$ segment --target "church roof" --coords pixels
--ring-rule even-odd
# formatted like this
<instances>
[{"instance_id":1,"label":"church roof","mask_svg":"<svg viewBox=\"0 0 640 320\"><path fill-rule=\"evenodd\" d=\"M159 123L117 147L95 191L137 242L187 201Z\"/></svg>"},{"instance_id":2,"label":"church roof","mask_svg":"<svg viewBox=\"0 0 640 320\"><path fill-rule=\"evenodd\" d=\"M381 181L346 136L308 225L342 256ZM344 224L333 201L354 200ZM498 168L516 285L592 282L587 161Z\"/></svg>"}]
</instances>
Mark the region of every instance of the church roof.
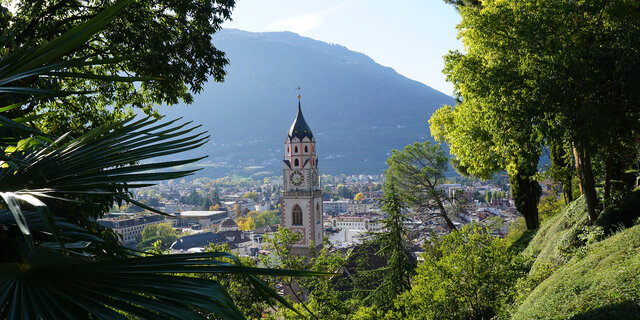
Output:
<instances>
[{"instance_id":1,"label":"church roof","mask_svg":"<svg viewBox=\"0 0 640 320\"><path fill-rule=\"evenodd\" d=\"M220 226L223 227L238 227L237 223L232 219L230 218L226 218L221 222Z\"/></svg>"},{"instance_id":2,"label":"church roof","mask_svg":"<svg viewBox=\"0 0 640 320\"><path fill-rule=\"evenodd\" d=\"M305 120L301 110L300 102L299 100L298 107L298 112L294 121L288 133L288 137L292 140L295 136L301 140L305 137L307 137L311 140L313 140L313 135L311 130Z\"/></svg>"}]
</instances>

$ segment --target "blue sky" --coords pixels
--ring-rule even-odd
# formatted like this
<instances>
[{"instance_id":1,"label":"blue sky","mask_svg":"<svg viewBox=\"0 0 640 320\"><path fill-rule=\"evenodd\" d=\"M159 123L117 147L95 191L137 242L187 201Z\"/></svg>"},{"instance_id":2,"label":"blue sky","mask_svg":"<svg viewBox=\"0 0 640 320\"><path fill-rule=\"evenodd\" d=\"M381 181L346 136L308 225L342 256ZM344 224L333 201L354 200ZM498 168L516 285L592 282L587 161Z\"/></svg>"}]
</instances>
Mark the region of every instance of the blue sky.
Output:
<instances>
[{"instance_id":1,"label":"blue sky","mask_svg":"<svg viewBox=\"0 0 640 320\"><path fill-rule=\"evenodd\" d=\"M291 31L318 40L342 45L353 51L361 52L371 57L378 63L393 68L400 74L428 85L448 95L452 95L452 85L447 83L443 74L443 57L449 50L462 49L462 43L456 39L456 26L460 19L454 8L440 0L411 0L391 1L369 0L327 0L323 1L293 0L238 0L232 16L233 21L225 23L223 27L257 32L272 31Z\"/></svg>"}]
</instances>

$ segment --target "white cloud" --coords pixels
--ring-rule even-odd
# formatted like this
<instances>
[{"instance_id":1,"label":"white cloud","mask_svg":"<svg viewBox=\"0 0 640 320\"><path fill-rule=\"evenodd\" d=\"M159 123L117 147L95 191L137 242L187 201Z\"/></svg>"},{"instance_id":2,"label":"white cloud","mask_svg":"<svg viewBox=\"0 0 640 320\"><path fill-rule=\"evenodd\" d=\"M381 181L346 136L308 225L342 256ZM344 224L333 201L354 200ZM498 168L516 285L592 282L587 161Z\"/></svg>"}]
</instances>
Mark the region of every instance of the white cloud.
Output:
<instances>
[{"instance_id":1,"label":"white cloud","mask_svg":"<svg viewBox=\"0 0 640 320\"><path fill-rule=\"evenodd\" d=\"M352 5L360 0L352 0L354 1L343 2L320 11L277 21L266 26L265 31L291 31L299 34L303 34L312 29L322 25L325 19L332 14Z\"/></svg>"},{"instance_id":2,"label":"white cloud","mask_svg":"<svg viewBox=\"0 0 640 320\"><path fill-rule=\"evenodd\" d=\"M318 13L308 14L301 16L291 18L278 21L273 23L266 26L266 31L291 31L299 34L303 34L312 29L321 25L328 14L320 12Z\"/></svg>"}]
</instances>

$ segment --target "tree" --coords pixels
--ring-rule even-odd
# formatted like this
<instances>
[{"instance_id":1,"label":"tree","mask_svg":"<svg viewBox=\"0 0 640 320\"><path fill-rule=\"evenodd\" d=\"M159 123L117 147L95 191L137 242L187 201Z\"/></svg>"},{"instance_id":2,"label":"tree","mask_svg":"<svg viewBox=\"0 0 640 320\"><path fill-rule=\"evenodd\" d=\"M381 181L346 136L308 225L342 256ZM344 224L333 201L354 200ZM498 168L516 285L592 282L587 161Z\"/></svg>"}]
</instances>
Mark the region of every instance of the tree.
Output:
<instances>
[{"instance_id":1,"label":"tree","mask_svg":"<svg viewBox=\"0 0 640 320\"><path fill-rule=\"evenodd\" d=\"M160 248L162 250L169 248L173 242L175 242L178 238L174 229L171 223L162 223L145 226L141 233L141 241L137 244L136 249L143 251L149 250L154 248L154 243L159 240L161 241Z\"/></svg>"},{"instance_id":2,"label":"tree","mask_svg":"<svg viewBox=\"0 0 640 320\"><path fill-rule=\"evenodd\" d=\"M631 164L629 154L637 155L637 133L640 128L640 116L638 106L640 95L636 89L640 83L640 78L627 71L640 69L640 61L632 58L640 47L636 40L640 34L638 10L640 3L632 1L527 1L514 2L498 1L484 1L481 7L457 6L461 15L460 34L468 50L467 55L456 52L448 54L446 72L456 87L461 99L460 106L467 105L469 113L484 117L488 114L489 121L479 126L489 133L485 138L473 140L474 131L467 131L467 141L487 140L503 149L498 155L506 155L506 165L514 164L515 171L509 170L516 203L522 195L526 201L521 204L527 211L533 210L535 195L539 193L530 178L537 161L537 144L549 143L555 167L562 170L553 174L568 189L572 170L566 170L567 163L574 163L581 190L587 201L588 212L592 222L597 217L600 203L596 190L597 180L603 181L605 201L610 197L611 180L622 175L623 170ZM456 115L451 123L469 128L474 127L461 119L463 115ZM462 134L445 134L447 142L455 144ZM509 159L510 154L521 160L514 162ZM465 156L454 153L461 159L469 162ZM570 190L565 190L565 195L570 199ZM450 127L450 132L463 130ZM495 139L505 135L507 140ZM598 166L604 168L599 174Z\"/></svg>"},{"instance_id":3,"label":"tree","mask_svg":"<svg viewBox=\"0 0 640 320\"><path fill-rule=\"evenodd\" d=\"M425 244L425 253L421 256L425 261L416 268L417 274L413 279L413 288L396 299L396 305L403 318L422 319L442 318L451 319L490 319L504 306L512 302L512 297L507 294L518 278L525 274L525 270L520 259L515 252L509 250L507 242L503 239L492 237L488 230L475 226L466 225L457 232L436 238Z\"/></svg>"},{"instance_id":4,"label":"tree","mask_svg":"<svg viewBox=\"0 0 640 320\"><path fill-rule=\"evenodd\" d=\"M252 217L248 216L241 216L235 219L238 226L239 230L246 231L254 230L256 227L256 225Z\"/></svg>"},{"instance_id":5,"label":"tree","mask_svg":"<svg viewBox=\"0 0 640 320\"><path fill-rule=\"evenodd\" d=\"M285 319L348 319L349 309L341 299L338 284L329 277L286 277L277 281L282 284L299 314L292 310L279 310ZM266 238L266 248L271 251L271 255L262 257L261 264L279 269L308 270L335 276L334 272L339 271L345 261L340 254L332 252L330 244L326 243L319 252L314 252L309 256L300 256L291 254L292 245L299 241L303 235L281 227L272 237Z\"/></svg>"},{"instance_id":6,"label":"tree","mask_svg":"<svg viewBox=\"0 0 640 320\"><path fill-rule=\"evenodd\" d=\"M276 224L280 222L280 214L278 210L266 210L268 211L259 212L255 211L251 211L247 213L247 217L251 218L254 224L254 228L257 228L265 226L270 226Z\"/></svg>"},{"instance_id":7,"label":"tree","mask_svg":"<svg viewBox=\"0 0 640 320\"><path fill-rule=\"evenodd\" d=\"M137 108L149 115L157 115L153 107L162 104L172 105L181 102L192 103L192 93L199 93L210 76L216 81L223 81L225 73L223 68L228 62L224 54L213 45L212 36L231 15L231 11L235 4L233 0L180 1L153 0L134 2L108 25L94 34L87 42L66 51L65 60L92 56L98 59L110 59L114 63L97 65L74 64L63 71L55 71L59 81L39 82L37 77L22 78L22 86L29 87L46 85L47 90L92 91L93 95L64 95L52 96L37 103L31 101L8 112L10 116L19 117L36 112L41 116L35 120L42 131L60 134L70 130L84 132L89 129L133 115L132 108ZM37 45L53 40L80 23L90 20L116 1L81 0L77 1L62 1L44 0L40 1L21 0L11 2L15 9L11 12L3 6L1 11L0 28L11 35L11 41L3 42L3 50L17 53L21 47ZM23 100L9 100L6 95L0 101L1 105L9 105Z\"/></svg>"},{"instance_id":8,"label":"tree","mask_svg":"<svg viewBox=\"0 0 640 320\"><path fill-rule=\"evenodd\" d=\"M355 201L359 201L364 200L365 197L364 197L363 193L357 193L354 198Z\"/></svg>"},{"instance_id":9,"label":"tree","mask_svg":"<svg viewBox=\"0 0 640 320\"><path fill-rule=\"evenodd\" d=\"M444 181L444 174L447 168L447 159L439 145L432 145L429 141L422 143L416 143L406 146L403 151L392 150L392 155L386 160L389 167L385 172L386 176L393 181L396 186L399 197L409 205L415 208L421 213L428 213L435 209L436 211L435 216L444 219L449 229L453 231L457 229L456 228L449 217L444 204L451 203L455 200L450 198L437 186Z\"/></svg>"},{"instance_id":10,"label":"tree","mask_svg":"<svg viewBox=\"0 0 640 320\"><path fill-rule=\"evenodd\" d=\"M338 195L343 198L348 199L350 199L354 197L354 192L350 189L347 187L343 185L338 185L337 190Z\"/></svg>"},{"instance_id":11,"label":"tree","mask_svg":"<svg viewBox=\"0 0 640 320\"><path fill-rule=\"evenodd\" d=\"M222 205L218 190L214 188L211 188L209 192L209 198L213 204L218 205L218 207Z\"/></svg>"},{"instance_id":12,"label":"tree","mask_svg":"<svg viewBox=\"0 0 640 320\"><path fill-rule=\"evenodd\" d=\"M396 183L392 177L388 177L384 186L384 196L382 200L382 209L389 215L384 220L384 230L386 231L375 234L375 241L380 247L378 254L387 261L386 266L378 270L381 278L381 285L372 292L369 295L365 300L371 300L375 306L383 310L387 310L391 309L395 298L411 288L411 284L410 280L415 268L415 263L408 253L408 246L407 231L403 224L408 220L402 213L403 209L396 187Z\"/></svg>"},{"instance_id":13,"label":"tree","mask_svg":"<svg viewBox=\"0 0 640 320\"><path fill-rule=\"evenodd\" d=\"M254 192L247 192L241 197L244 199L249 199L254 201L258 201L258 197L256 193Z\"/></svg>"}]
</instances>

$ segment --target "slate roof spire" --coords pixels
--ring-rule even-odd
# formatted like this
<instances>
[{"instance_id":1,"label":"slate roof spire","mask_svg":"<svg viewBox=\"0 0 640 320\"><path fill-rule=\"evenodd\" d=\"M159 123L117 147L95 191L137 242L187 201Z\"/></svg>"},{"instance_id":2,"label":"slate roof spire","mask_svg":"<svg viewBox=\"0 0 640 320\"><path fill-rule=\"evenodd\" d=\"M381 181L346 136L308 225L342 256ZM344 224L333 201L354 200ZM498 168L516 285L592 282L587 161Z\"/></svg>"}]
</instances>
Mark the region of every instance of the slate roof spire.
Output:
<instances>
[{"instance_id":1,"label":"slate roof spire","mask_svg":"<svg viewBox=\"0 0 640 320\"><path fill-rule=\"evenodd\" d=\"M311 130L305 120L301 110L300 95L298 95L298 111L295 119L288 133L289 138L292 139L295 137L299 138L301 141L304 137L308 137L311 140L313 140L313 135Z\"/></svg>"}]
</instances>

